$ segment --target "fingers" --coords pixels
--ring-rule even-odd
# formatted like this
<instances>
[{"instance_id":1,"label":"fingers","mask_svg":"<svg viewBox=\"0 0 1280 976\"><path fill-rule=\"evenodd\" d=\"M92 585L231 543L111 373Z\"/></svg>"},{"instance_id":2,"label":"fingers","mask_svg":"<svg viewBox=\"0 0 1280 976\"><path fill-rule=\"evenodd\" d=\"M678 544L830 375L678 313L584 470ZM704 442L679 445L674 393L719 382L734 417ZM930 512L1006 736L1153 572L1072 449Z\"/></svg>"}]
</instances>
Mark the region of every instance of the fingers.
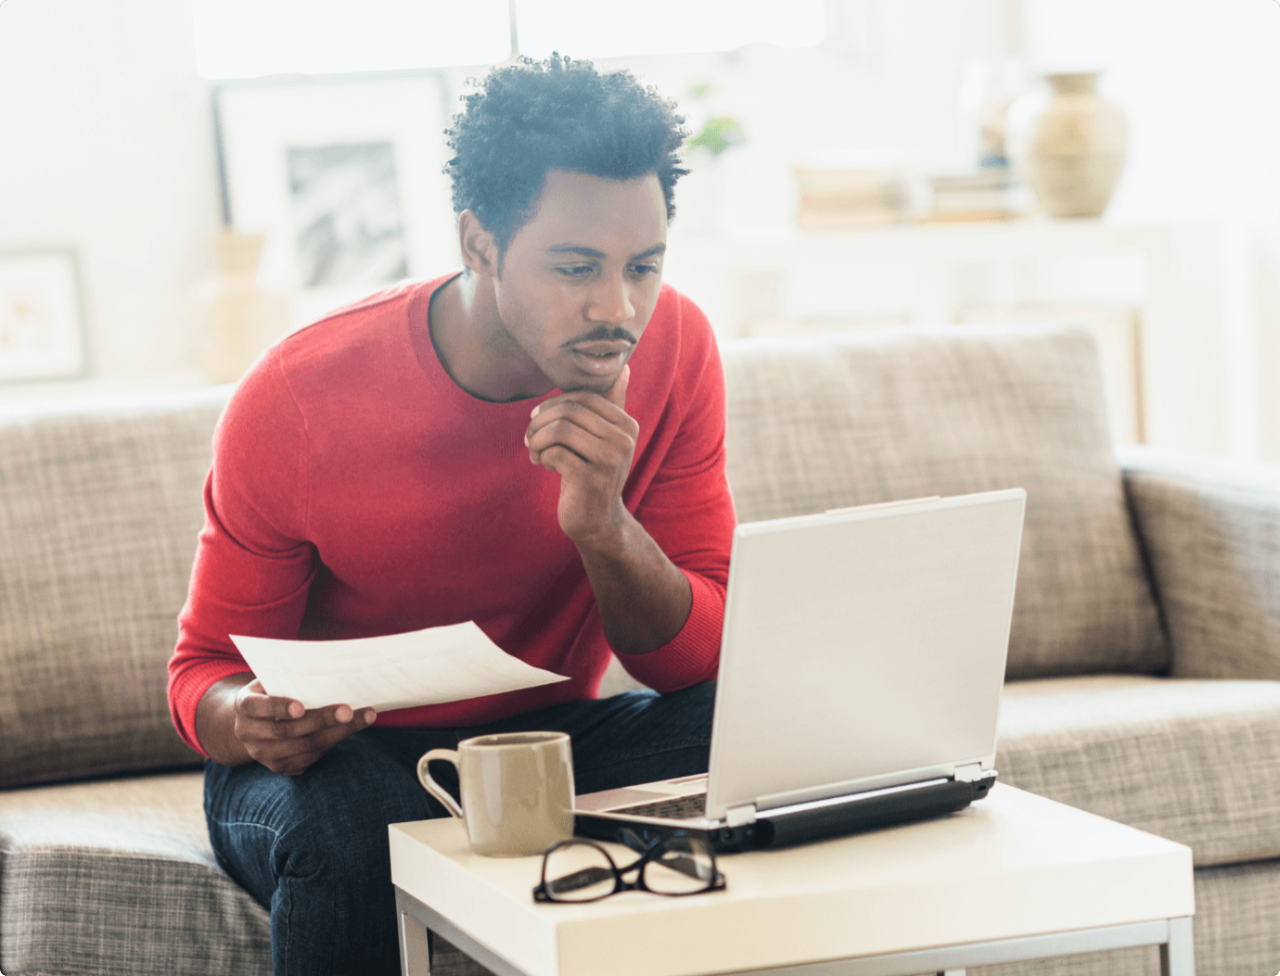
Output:
<instances>
[{"instance_id":1,"label":"fingers","mask_svg":"<svg viewBox=\"0 0 1280 976\"><path fill-rule=\"evenodd\" d=\"M530 437L527 444L532 462L554 470L561 470L564 462L569 461L588 467L606 469L612 473L622 462L629 468L629 461L634 449L634 440L625 433L611 431L600 436L566 420L547 425Z\"/></svg>"},{"instance_id":2,"label":"fingers","mask_svg":"<svg viewBox=\"0 0 1280 976\"><path fill-rule=\"evenodd\" d=\"M284 740L308 736L332 727L351 725L358 718L349 706L341 705L306 711L302 716L296 719L262 719L247 717L241 723L244 730L260 740Z\"/></svg>"},{"instance_id":3,"label":"fingers","mask_svg":"<svg viewBox=\"0 0 1280 976\"><path fill-rule=\"evenodd\" d=\"M559 405L538 418L526 433L526 441L533 463L542 463L538 455L555 445L562 446L590 464L611 441L619 448L626 448L626 435L585 407L571 401Z\"/></svg>"},{"instance_id":4,"label":"fingers","mask_svg":"<svg viewBox=\"0 0 1280 976\"><path fill-rule=\"evenodd\" d=\"M255 680L241 689L237 697L236 709L239 714L258 719L283 720L301 718L306 710L302 703L290 698L269 696L263 687L260 680Z\"/></svg>"},{"instance_id":5,"label":"fingers","mask_svg":"<svg viewBox=\"0 0 1280 976\"><path fill-rule=\"evenodd\" d=\"M629 380L630 365L625 363L613 386L603 395L607 400L620 408L624 408L626 391Z\"/></svg>"},{"instance_id":6,"label":"fingers","mask_svg":"<svg viewBox=\"0 0 1280 976\"><path fill-rule=\"evenodd\" d=\"M581 389L549 399L533 410L525 438L531 461L561 475L557 517L561 528L573 541L588 545L614 531L620 522L621 496L630 471L639 434L639 425L623 408L629 373L624 371L605 396Z\"/></svg>"},{"instance_id":7,"label":"fingers","mask_svg":"<svg viewBox=\"0 0 1280 976\"><path fill-rule=\"evenodd\" d=\"M533 410L528 431L530 434L554 418L570 413L585 420L592 416L605 424L617 426L624 425L629 421L634 422L620 404L599 394L583 390L558 395L540 404ZM609 392L617 389L617 383Z\"/></svg>"},{"instance_id":8,"label":"fingers","mask_svg":"<svg viewBox=\"0 0 1280 976\"><path fill-rule=\"evenodd\" d=\"M369 708L356 711L342 704L307 710L297 700L266 695L258 681L245 686L237 698L235 733L252 758L276 772L291 775L300 774L344 738L368 727L376 721L376 712Z\"/></svg>"},{"instance_id":9,"label":"fingers","mask_svg":"<svg viewBox=\"0 0 1280 976\"><path fill-rule=\"evenodd\" d=\"M299 775L330 751L345 738L367 727L369 723L364 718L366 713L362 712L350 722L323 728L308 735L281 740L272 744L264 753L264 758L258 760L274 771L286 775Z\"/></svg>"},{"instance_id":10,"label":"fingers","mask_svg":"<svg viewBox=\"0 0 1280 976\"><path fill-rule=\"evenodd\" d=\"M595 394L574 393L543 403L532 418L525 439L533 463L545 463L539 455L554 445L562 446L588 463L612 464L622 454L629 456L634 449L639 430L638 424L617 405Z\"/></svg>"},{"instance_id":11,"label":"fingers","mask_svg":"<svg viewBox=\"0 0 1280 976\"><path fill-rule=\"evenodd\" d=\"M588 475L593 469L593 463L561 444L553 444L537 453L531 452L531 460L549 471L570 477Z\"/></svg>"}]
</instances>

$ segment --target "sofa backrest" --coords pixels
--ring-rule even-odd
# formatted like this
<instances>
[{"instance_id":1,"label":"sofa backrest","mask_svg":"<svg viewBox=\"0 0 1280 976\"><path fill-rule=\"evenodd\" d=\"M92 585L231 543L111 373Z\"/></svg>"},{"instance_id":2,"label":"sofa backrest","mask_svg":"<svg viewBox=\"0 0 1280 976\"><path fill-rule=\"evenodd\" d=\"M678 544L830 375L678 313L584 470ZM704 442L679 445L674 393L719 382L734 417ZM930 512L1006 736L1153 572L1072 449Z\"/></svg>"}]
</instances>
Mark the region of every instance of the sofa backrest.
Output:
<instances>
[{"instance_id":1,"label":"sofa backrest","mask_svg":"<svg viewBox=\"0 0 1280 976\"><path fill-rule=\"evenodd\" d=\"M1088 335L1073 330L957 327L856 332L822 339L736 340L723 344L729 404L728 472L742 522L931 494L946 495L1017 486L1027 489L1028 503L1008 669L1011 677L1098 671L1158 672L1168 666L1168 655L1109 445L1097 359ZM230 388L222 387L167 396L22 414L0 410L0 787L199 762L172 729L165 697L167 671L202 520L201 487L209 463L212 432Z\"/></svg>"},{"instance_id":2,"label":"sofa backrest","mask_svg":"<svg viewBox=\"0 0 1280 976\"><path fill-rule=\"evenodd\" d=\"M1007 671L1010 678L1107 671L1156 673L1168 667L1169 655L1109 439L1101 374L1092 340L1081 330L1057 327L949 326L866 330L823 337L737 340L723 344L729 407L728 468L739 520L745 522L908 498L1023 487L1028 495Z\"/></svg>"},{"instance_id":3,"label":"sofa backrest","mask_svg":"<svg viewBox=\"0 0 1280 976\"><path fill-rule=\"evenodd\" d=\"M177 638L177 615L184 601L203 513L200 490L210 462L212 431L229 389L224 387L157 397L0 412L0 787L200 762L200 757L182 744L171 724L166 701L167 662Z\"/></svg>"}]
</instances>

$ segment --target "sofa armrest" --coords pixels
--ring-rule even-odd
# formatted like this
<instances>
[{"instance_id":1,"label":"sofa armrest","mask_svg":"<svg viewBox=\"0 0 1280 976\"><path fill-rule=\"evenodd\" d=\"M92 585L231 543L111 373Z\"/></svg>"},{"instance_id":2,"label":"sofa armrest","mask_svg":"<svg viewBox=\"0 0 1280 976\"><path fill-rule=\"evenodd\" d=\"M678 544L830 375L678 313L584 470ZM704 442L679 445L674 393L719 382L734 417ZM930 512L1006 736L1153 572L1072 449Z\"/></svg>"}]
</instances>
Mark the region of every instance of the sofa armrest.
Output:
<instances>
[{"instance_id":1,"label":"sofa armrest","mask_svg":"<svg viewBox=\"0 0 1280 976\"><path fill-rule=\"evenodd\" d=\"M1164 617L1172 652L1172 675L1180 677L1280 679L1280 466L1238 463L1210 455L1128 446L1116 450L1136 528L1148 559L1155 592Z\"/></svg>"}]
</instances>

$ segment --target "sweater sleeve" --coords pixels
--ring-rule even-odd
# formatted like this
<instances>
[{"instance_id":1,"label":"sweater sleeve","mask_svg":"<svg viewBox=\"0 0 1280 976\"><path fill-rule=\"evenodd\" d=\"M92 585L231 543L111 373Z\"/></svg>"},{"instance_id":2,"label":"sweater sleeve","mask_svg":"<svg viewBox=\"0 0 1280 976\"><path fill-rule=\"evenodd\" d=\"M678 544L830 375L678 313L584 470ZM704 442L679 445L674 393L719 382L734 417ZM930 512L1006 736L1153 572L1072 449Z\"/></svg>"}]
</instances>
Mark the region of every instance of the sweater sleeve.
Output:
<instances>
[{"instance_id":1,"label":"sweater sleeve","mask_svg":"<svg viewBox=\"0 0 1280 976\"><path fill-rule=\"evenodd\" d=\"M726 472L726 390L722 364L708 323L699 309L685 298L681 301L688 355L682 367L683 416L677 433L657 473L633 513L663 551L688 578L692 592L692 609L681 631L665 646L644 655L617 654L624 668L639 681L663 693L713 679L717 676L732 535L737 520Z\"/></svg>"},{"instance_id":2,"label":"sweater sleeve","mask_svg":"<svg viewBox=\"0 0 1280 976\"><path fill-rule=\"evenodd\" d=\"M278 346L268 351L241 381L215 431L212 464L204 485L205 522L199 537L187 601L179 617L179 640L169 664L168 700L173 721L184 742L203 753L195 731L195 709L207 689L222 678L251 671L229 638L230 633L296 639L315 570L314 548L304 540L307 509L307 438L304 420L284 381Z\"/></svg>"}]
</instances>

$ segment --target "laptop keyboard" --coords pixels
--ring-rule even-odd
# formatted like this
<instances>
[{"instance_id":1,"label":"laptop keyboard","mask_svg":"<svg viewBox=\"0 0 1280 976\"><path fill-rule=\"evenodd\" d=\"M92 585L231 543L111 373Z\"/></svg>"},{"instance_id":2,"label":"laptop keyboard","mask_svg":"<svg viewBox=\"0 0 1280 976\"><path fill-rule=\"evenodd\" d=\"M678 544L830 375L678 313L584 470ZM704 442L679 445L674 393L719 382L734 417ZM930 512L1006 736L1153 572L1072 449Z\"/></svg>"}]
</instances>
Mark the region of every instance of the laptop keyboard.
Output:
<instances>
[{"instance_id":1,"label":"laptop keyboard","mask_svg":"<svg viewBox=\"0 0 1280 976\"><path fill-rule=\"evenodd\" d=\"M699 793L617 809L612 812L641 816L680 820L704 817L706 793Z\"/></svg>"}]
</instances>

